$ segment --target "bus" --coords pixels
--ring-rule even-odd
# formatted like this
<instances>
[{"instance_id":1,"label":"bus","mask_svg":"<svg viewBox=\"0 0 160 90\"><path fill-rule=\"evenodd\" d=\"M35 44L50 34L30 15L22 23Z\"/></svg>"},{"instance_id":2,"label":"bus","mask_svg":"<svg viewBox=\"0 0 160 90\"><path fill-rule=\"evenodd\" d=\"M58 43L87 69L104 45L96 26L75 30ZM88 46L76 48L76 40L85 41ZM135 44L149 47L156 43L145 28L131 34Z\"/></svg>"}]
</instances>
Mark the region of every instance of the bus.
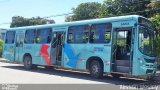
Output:
<instances>
[{"instance_id":1,"label":"bus","mask_svg":"<svg viewBox=\"0 0 160 90\"><path fill-rule=\"evenodd\" d=\"M153 23L147 19L141 16L137 15L128 15L124 16L121 16L105 18L86 20L70 22L58 24L51 24L32 26L21 27L15 28L11 28L6 31L5 40L3 51L3 57L13 62L23 63L26 70L28 70L33 68L37 66L54 67L60 67L64 68L84 71L88 71L92 77L96 78L100 78L104 75L111 75L114 77L118 77L123 76L144 77L149 78L155 76L157 70L157 66L156 43L155 45L156 37L156 31L153 26Z\"/></svg>"}]
</instances>

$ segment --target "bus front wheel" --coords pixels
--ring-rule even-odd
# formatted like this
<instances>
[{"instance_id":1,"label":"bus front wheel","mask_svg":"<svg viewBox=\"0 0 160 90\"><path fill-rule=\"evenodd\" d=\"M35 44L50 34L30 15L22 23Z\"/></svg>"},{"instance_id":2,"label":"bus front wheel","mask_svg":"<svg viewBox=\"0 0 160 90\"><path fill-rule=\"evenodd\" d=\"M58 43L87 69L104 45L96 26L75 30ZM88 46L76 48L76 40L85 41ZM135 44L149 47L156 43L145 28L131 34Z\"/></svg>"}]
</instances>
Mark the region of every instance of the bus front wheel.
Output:
<instances>
[{"instance_id":1,"label":"bus front wheel","mask_svg":"<svg viewBox=\"0 0 160 90\"><path fill-rule=\"evenodd\" d=\"M96 60L93 60L90 64L89 70L92 77L97 78L101 78L103 75L103 68L100 62Z\"/></svg>"},{"instance_id":2,"label":"bus front wheel","mask_svg":"<svg viewBox=\"0 0 160 90\"><path fill-rule=\"evenodd\" d=\"M28 55L24 57L24 68L28 70L32 69L33 65L32 66L32 61L31 56Z\"/></svg>"}]
</instances>

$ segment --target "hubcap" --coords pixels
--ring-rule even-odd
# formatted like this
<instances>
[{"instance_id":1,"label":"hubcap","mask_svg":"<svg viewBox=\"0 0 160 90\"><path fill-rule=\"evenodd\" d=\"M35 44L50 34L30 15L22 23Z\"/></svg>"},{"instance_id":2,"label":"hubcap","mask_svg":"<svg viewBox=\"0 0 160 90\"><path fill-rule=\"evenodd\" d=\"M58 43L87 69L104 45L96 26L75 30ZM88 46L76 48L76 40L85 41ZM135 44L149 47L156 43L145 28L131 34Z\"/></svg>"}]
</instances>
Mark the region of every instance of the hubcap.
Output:
<instances>
[{"instance_id":1,"label":"hubcap","mask_svg":"<svg viewBox=\"0 0 160 90\"><path fill-rule=\"evenodd\" d=\"M97 72L98 74L98 66L97 65L93 65L92 68L92 72L96 74Z\"/></svg>"},{"instance_id":2,"label":"hubcap","mask_svg":"<svg viewBox=\"0 0 160 90\"><path fill-rule=\"evenodd\" d=\"M27 66L30 65L30 60L27 60Z\"/></svg>"}]
</instances>

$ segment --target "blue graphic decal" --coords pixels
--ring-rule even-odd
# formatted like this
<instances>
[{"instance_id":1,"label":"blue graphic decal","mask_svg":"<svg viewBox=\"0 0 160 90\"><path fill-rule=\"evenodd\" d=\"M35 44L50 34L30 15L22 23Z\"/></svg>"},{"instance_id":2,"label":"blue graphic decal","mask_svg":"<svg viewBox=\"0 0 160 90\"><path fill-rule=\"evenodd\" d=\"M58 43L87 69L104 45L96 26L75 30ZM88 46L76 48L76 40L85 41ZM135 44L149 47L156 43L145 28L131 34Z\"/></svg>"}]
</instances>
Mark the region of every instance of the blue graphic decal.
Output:
<instances>
[{"instance_id":1,"label":"blue graphic decal","mask_svg":"<svg viewBox=\"0 0 160 90\"><path fill-rule=\"evenodd\" d=\"M69 59L69 61L67 63L68 66L75 68L76 66L77 60L78 62L78 58L80 54L80 53L76 55L75 54L73 51L71 46L67 44L65 44L64 51L68 57Z\"/></svg>"}]
</instances>

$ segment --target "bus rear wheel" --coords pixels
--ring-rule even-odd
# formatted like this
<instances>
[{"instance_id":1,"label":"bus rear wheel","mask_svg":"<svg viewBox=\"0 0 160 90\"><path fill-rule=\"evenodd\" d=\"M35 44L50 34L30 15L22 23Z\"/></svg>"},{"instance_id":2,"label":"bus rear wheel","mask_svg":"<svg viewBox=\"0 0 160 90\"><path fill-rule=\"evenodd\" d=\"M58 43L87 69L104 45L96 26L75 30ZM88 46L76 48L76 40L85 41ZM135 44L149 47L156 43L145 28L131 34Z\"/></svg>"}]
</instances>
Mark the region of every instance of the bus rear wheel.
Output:
<instances>
[{"instance_id":1,"label":"bus rear wheel","mask_svg":"<svg viewBox=\"0 0 160 90\"><path fill-rule=\"evenodd\" d=\"M97 78L102 78L103 74L103 68L100 62L96 60L93 60L90 64L89 70L92 77Z\"/></svg>"},{"instance_id":2,"label":"bus rear wheel","mask_svg":"<svg viewBox=\"0 0 160 90\"><path fill-rule=\"evenodd\" d=\"M28 70L32 69L33 65L32 66L32 61L31 56L28 55L24 57L24 68Z\"/></svg>"}]
</instances>

